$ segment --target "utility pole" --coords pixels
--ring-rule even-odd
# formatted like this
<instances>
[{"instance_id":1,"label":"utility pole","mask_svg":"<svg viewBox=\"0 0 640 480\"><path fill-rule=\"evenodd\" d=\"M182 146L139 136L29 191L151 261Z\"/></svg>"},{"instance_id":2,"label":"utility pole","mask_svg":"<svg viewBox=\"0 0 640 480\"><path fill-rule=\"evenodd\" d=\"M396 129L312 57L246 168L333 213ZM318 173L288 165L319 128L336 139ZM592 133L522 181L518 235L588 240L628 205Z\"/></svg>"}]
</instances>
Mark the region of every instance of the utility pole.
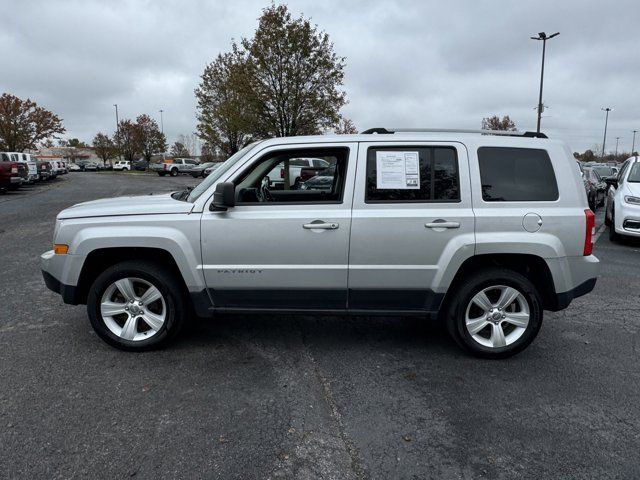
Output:
<instances>
[{"instance_id":1,"label":"utility pole","mask_svg":"<svg viewBox=\"0 0 640 480\"><path fill-rule=\"evenodd\" d=\"M616 144L615 155L617 158L618 150L618 144L620 137L616 137Z\"/></svg>"},{"instance_id":2,"label":"utility pole","mask_svg":"<svg viewBox=\"0 0 640 480\"><path fill-rule=\"evenodd\" d=\"M161 133L163 133L163 109L160 109L159 112L160 112L161 120Z\"/></svg>"},{"instance_id":3,"label":"utility pole","mask_svg":"<svg viewBox=\"0 0 640 480\"><path fill-rule=\"evenodd\" d=\"M631 156L633 156L635 147L635 139L637 131L638 130L634 130L633 133L633 139L632 143Z\"/></svg>"},{"instance_id":4,"label":"utility pole","mask_svg":"<svg viewBox=\"0 0 640 480\"><path fill-rule=\"evenodd\" d=\"M602 158L604 158L605 152L606 136L607 132L608 118L609 113L612 109L609 107L605 107L601 108L601 110L606 112L605 123L604 134L602 152Z\"/></svg>"},{"instance_id":5,"label":"utility pole","mask_svg":"<svg viewBox=\"0 0 640 480\"><path fill-rule=\"evenodd\" d=\"M114 104L115 109L116 123L116 144L118 151L118 159L120 160L122 159L121 154L121 152L119 140L120 140L119 135L119 122L118 109L118 105Z\"/></svg>"},{"instance_id":6,"label":"utility pole","mask_svg":"<svg viewBox=\"0 0 640 480\"><path fill-rule=\"evenodd\" d=\"M531 39L541 41L543 42L542 60L541 67L539 98L537 110L537 133L540 133L541 119L543 108L542 96L543 94L544 67L545 61L546 41L551 39L560 34L560 32L557 32L549 36L547 36L545 32L540 32L537 37L530 37Z\"/></svg>"}]
</instances>

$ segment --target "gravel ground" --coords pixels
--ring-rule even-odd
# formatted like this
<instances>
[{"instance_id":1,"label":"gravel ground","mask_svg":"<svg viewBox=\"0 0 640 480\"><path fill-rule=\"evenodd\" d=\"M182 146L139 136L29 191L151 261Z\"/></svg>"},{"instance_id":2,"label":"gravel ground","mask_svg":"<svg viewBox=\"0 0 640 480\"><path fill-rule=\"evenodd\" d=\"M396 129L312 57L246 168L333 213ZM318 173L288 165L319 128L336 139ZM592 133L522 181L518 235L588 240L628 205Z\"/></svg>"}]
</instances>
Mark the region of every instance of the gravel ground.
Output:
<instances>
[{"instance_id":1,"label":"gravel ground","mask_svg":"<svg viewBox=\"0 0 640 480\"><path fill-rule=\"evenodd\" d=\"M68 306L44 286L39 269L39 254L50 248L55 216L59 210L75 203L101 197L165 191L196 183L192 178L112 173L73 173L48 183L0 195L0 468L0 478L186 478L255 479L528 478L640 478L640 376L638 351L640 243L611 244L605 231L595 247L602 264L601 277L593 294L576 300L565 312L547 313L539 338L521 355L505 361L482 361L463 354L435 322L399 317L226 316L194 322L174 345L164 351L136 354L112 350L92 332L83 306Z\"/></svg>"}]
</instances>

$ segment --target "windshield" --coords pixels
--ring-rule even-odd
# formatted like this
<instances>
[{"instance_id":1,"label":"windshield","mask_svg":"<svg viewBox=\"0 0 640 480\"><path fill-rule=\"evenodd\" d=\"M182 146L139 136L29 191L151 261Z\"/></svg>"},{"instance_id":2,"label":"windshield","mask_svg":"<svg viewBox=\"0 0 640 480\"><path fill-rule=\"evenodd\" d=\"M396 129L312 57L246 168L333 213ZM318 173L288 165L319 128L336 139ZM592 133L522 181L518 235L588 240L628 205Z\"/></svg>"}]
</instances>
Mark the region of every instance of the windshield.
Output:
<instances>
[{"instance_id":1,"label":"windshield","mask_svg":"<svg viewBox=\"0 0 640 480\"><path fill-rule=\"evenodd\" d=\"M611 176L613 175L613 171L611 167L607 166L599 166L597 167L593 167L594 170L601 176Z\"/></svg>"},{"instance_id":2,"label":"windshield","mask_svg":"<svg viewBox=\"0 0 640 480\"><path fill-rule=\"evenodd\" d=\"M640 183L640 162L635 162L632 166L629 173L627 181L635 183Z\"/></svg>"},{"instance_id":3,"label":"windshield","mask_svg":"<svg viewBox=\"0 0 640 480\"><path fill-rule=\"evenodd\" d=\"M186 200L187 201L192 203L198 198L226 172L239 160L247 154L251 150L261 142L259 141L250 144L240 150L230 157L210 174L209 176L194 188L190 192Z\"/></svg>"}]
</instances>

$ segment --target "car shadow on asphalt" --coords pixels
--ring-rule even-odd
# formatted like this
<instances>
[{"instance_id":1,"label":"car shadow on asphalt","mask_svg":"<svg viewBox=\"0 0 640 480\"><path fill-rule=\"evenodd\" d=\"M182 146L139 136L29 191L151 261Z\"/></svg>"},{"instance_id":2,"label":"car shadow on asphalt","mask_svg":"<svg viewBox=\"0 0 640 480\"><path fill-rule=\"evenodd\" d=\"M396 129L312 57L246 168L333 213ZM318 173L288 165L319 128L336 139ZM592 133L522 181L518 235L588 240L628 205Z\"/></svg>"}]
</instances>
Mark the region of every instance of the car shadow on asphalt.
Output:
<instances>
[{"instance_id":1,"label":"car shadow on asphalt","mask_svg":"<svg viewBox=\"0 0 640 480\"><path fill-rule=\"evenodd\" d=\"M448 335L443 324L437 320L420 317L382 316L343 316L275 314L236 315L223 314L210 318L191 318L181 333L180 338L172 348L188 348L198 345L214 344L227 339L238 341L257 341L263 344L282 344L283 339L297 339L315 344L329 344L347 349L360 347L373 344L422 350L431 348L448 354L461 355L461 350Z\"/></svg>"}]
</instances>

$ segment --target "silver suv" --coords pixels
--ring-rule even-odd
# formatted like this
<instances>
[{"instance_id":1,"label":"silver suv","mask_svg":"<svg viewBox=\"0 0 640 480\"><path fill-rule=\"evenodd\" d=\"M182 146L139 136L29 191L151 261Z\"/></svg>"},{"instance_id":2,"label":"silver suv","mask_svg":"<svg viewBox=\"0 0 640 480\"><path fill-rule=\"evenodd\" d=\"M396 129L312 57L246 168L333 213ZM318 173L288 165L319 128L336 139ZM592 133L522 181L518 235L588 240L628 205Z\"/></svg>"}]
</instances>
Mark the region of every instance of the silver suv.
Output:
<instances>
[{"instance_id":1,"label":"silver suv","mask_svg":"<svg viewBox=\"0 0 640 480\"><path fill-rule=\"evenodd\" d=\"M475 355L494 358L511 356L529 346L542 326L543 310L555 311L566 308L572 300L593 290L599 262L592 254L594 221L572 153L562 142L531 133L377 129L354 135L277 138L253 143L235 154L195 188L170 194L92 201L73 206L57 215L53 249L40 257L45 283L69 304L86 304L89 318L97 334L112 346L128 350L144 350L160 346L173 338L189 315L210 316L218 312L337 313L429 316L444 321L456 342ZM307 187L272 186L269 177L299 158L324 159L328 166L321 182L309 180Z\"/></svg>"}]
</instances>

